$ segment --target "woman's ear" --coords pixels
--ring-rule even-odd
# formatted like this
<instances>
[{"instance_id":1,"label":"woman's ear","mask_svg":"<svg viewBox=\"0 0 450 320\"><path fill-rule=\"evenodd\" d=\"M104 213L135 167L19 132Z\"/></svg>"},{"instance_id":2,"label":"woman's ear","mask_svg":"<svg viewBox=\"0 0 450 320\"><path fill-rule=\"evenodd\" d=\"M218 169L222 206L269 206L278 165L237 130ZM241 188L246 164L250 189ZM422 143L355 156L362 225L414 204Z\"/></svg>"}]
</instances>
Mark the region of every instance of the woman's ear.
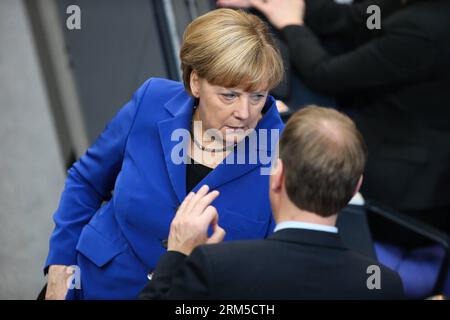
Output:
<instances>
[{"instance_id":1,"label":"woman's ear","mask_svg":"<svg viewBox=\"0 0 450 320\"><path fill-rule=\"evenodd\" d=\"M190 86L192 94L195 98L199 98L200 84L200 80L198 74L194 69L191 73L190 78Z\"/></svg>"}]
</instances>

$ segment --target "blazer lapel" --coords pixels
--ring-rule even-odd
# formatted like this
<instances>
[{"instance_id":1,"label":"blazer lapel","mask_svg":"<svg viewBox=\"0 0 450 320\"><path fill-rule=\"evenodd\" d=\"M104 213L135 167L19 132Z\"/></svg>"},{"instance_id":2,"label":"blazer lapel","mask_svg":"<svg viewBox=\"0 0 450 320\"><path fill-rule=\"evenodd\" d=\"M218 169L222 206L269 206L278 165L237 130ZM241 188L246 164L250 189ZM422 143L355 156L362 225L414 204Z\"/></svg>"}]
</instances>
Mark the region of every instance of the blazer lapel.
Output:
<instances>
[{"instance_id":1,"label":"blazer lapel","mask_svg":"<svg viewBox=\"0 0 450 320\"><path fill-rule=\"evenodd\" d=\"M176 130L184 129L180 134L185 134L189 133L189 129L192 117L192 114L194 99L191 97L183 90L182 92L166 103L165 108L171 113L172 117L168 119L158 122L158 126L161 144L163 149L165 161L170 181L179 201L182 202L186 195L186 166L184 162L180 163L174 159L172 154L178 150L182 150L187 151L189 137L185 135L184 136L178 135L172 136ZM174 154L176 157L184 159L187 154Z\"/></svg>"}]
</instances>

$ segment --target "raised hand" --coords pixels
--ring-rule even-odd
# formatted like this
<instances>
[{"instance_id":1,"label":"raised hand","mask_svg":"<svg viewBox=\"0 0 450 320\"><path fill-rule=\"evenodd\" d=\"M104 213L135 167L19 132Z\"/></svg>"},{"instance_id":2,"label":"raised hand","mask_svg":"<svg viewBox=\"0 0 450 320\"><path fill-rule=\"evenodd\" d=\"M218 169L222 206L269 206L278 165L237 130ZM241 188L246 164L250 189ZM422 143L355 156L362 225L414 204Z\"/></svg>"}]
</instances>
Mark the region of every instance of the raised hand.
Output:
<instances>
[{"instance_id":1,"label":"raised hand","mask_svg":"<svg viewBox=\"0 0 450 320\"><path fill-rule=\"evenodd\" d=\"M219 194L218 191L209 192L209 187L205 185L200 188L197 193L191 192L184 200L180 206L171 224L168 242L168 250L180 252L184 254L189 255L196 246L208 243L217 243L222 241L225 235L225 231L219 226L218 221L219 217L216 208L210 205ZM208 228L211 224L213 228L213 234L208 239Z\"/></svg>"}]
</instances>

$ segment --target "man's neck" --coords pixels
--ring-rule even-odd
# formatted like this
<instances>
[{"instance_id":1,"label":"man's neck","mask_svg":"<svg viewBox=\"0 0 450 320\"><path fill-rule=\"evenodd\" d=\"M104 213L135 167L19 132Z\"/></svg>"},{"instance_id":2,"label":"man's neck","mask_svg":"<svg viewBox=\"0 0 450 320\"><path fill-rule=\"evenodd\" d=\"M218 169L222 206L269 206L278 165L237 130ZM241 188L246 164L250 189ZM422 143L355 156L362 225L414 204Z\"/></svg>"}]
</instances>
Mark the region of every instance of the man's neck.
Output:
<instances>
[{"instance_id":1,"label":"man's neck","mask_svg":"<svg viewBox=\"0 0 450 320\"><path fill-rule=\"evenodd\" d=\"M330 226L334 227L336 225L337 215L338 214L334 214L328 217L323 217L315 213L307 211L300 209L291 203L285 204L287 205L280 206L279 211L276 218L276 223L278 224L282 222L291 221L296 221L300 222Z\"/></svg>"}]
</instances>

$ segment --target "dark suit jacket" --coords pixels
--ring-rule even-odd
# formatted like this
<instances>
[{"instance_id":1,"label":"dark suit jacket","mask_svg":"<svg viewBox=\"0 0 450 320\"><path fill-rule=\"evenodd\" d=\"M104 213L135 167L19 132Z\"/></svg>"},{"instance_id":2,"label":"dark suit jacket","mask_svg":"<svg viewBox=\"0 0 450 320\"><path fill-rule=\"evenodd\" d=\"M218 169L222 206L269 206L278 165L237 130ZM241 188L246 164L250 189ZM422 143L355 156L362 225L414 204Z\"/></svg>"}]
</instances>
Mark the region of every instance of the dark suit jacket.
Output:
<instances>
[{"instance_id":1,"label":"dark suit jacket","mask_svg":"<svg viewBox=\"0 0 450 320\"><path fill-rule=\"evenodd\" d=\"M450 220L444 216L434 217L428 209L450 207L450 119L450 0L417 1L399 10L398 1L367 1L363 4L348 6L334 4L332 0L311 0L306 3L306 26L289 26L281 30L297 72L308 86L316 91L340 97L345 106L353 109L352 115L368 144L369 156L362 192L366 197L378 200L401 211L417 211L418 218L449 231ZM325 51L316 35L326 35L339 37L350 36L355 33L364 34L359 45L352 50L337 56ZM366 20L369 15L364 12L368 3L378 3L381 8L382 21L381 30L370 31L366 27Z\"/></svg>"},{"instance_id":2,"label":"dark suit jacket","mask_svg":"<svg viewBox=\"0 0 450 320\"><path fill-rule=\"evenodd\" d=\"M238 241L218 244L200 246L188 257L176 252L168 252L161 259L151 280L141 294L141 299L396 299L404 297L400 277L394 272L382 266L380 270L381 289L368 290L367 281L370 275L366 272L369 265L380 265L372 260L345 248L337 234L299 229L285 229L277 232L265 240Z\"/></svg>"}]
</instances>

